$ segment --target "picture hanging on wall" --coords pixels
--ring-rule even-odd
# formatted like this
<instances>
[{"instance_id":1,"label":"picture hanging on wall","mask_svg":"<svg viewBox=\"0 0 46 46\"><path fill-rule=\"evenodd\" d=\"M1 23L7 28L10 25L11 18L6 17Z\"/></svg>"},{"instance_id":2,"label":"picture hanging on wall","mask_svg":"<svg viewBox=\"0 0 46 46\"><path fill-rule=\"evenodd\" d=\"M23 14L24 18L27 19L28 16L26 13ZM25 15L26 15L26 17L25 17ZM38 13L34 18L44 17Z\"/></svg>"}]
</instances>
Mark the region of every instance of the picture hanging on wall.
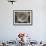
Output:
<instances>
[{"instance_id":1,"label":"picture hanging on wall","mask_svg":"<svg viewBox=\"0 0 46 46\"><path fill-rule=\"evenodd\" d=\"M24 24L28 25L28 24L32 25L32 10L13 10L13 24L16 25L16 24L19 25L17 24L22 25L26 25Z\"/></svg>"}]
</instances>

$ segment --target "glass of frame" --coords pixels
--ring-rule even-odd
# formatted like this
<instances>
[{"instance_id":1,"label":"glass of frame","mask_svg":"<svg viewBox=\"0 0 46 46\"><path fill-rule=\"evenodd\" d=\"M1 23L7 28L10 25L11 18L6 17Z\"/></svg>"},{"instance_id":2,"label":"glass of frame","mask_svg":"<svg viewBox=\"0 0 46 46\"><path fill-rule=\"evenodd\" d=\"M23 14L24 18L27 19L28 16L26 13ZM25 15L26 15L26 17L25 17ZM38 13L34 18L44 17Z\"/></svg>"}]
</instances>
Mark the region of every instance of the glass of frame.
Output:
<instances>
[{"instance_id":1,"label":"glass of frame","mask_svg":"<svg viewBox=\"0 0 46 46\"><path fill-rule=\"evenodd\" d=\"M19 25L17 24L23 25L27 24L25 25L31 24L32 26L32 10L13 10L13 22L14 26L15 24Z\"/></svg>"}]
</instances>

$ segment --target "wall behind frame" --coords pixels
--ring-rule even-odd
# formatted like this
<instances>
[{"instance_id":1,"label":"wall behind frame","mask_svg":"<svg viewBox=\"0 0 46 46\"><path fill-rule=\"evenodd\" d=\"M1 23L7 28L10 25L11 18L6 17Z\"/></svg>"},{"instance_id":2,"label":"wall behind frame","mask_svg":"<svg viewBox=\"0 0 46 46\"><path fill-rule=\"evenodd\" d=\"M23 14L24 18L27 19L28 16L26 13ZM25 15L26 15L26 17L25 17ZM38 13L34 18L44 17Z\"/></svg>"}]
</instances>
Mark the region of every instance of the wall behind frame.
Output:
<instances>
[{"instance_id":1,"label":"wall behind frame","mask_svg":"<svg viewBox=\"0 0 46 46\"><path fill-rule=\"evenodd\" d=\"M13 6L11 3L7 2L7 0L0 0L0 41L5 40L5 41L8 40L15 40L15 39L17 36L18 32L25 32L31 34L31 38L34 40L41 41L39 40L44 40L42 41L46 40L46 1L44 0L17 0L15 4L14 2ZM13 10L27 10L25 9L29 10L33 10L33 25L31 26L14 26L13 23Z\"/></svg>"}]
</instances>

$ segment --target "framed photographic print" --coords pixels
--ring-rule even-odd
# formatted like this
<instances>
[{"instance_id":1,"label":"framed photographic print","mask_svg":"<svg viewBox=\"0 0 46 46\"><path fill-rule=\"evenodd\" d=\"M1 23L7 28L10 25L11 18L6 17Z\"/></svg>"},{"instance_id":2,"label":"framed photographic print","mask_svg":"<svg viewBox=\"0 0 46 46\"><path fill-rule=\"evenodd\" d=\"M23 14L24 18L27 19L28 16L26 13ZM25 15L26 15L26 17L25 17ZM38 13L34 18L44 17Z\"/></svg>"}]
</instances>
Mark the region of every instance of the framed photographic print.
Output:
<instances>
[{"instance_id":1,"label":"framed photographic print","mask_svg":"<svg viewBox=\"0 0 46 46\"><path fill-rule=\"evenodd\" d=\"M26 25L31 24L32 26L32 10L13 10L13 23L14 25L17 24L21 24L19 25L23 24L22 25L28 24Z\"/></svg>"}]
</instances>

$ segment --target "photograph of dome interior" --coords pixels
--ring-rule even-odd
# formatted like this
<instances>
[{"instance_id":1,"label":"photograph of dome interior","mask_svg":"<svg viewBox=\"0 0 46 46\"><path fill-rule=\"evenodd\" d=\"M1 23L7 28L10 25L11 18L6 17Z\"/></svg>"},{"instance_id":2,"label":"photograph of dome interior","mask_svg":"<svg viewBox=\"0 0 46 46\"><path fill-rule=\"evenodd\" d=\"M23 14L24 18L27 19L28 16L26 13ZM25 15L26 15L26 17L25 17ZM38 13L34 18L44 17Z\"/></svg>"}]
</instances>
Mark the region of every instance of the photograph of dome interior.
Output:
<instances>
[{"instance_id":1,"label":"photograph of dome interior","mask_svg":"<svg viewBox=\"0 0 46 46\"><path fill-rule=\"evenodd\" d=\"M15 17L13 17L14 19L13 18L14 24L32 24L32 10L14 10L13 16Z\"/></svg>"}]
</instances>

